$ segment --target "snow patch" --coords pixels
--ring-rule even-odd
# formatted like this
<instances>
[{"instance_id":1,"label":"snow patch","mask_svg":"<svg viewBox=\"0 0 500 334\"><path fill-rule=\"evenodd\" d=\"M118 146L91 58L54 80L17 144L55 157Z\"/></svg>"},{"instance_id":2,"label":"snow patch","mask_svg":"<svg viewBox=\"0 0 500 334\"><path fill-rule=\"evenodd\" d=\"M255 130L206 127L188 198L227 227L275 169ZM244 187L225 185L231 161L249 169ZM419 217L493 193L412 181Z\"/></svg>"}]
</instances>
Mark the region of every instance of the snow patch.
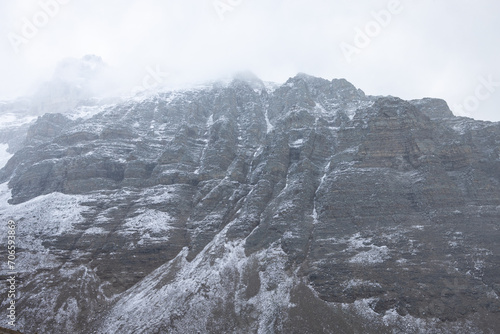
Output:
<instances>
[{"instance_id":1,"label":"snow patch","mask_svg":"<svg viewBox=\"0 0 500 334\"><path fill-rule=\"evenodd\" d=\"M149 209L135 217L127 219L123 227L127 227L126 231L148 231L154 233L163 233L174 228L170 225L173 221L173 219L168 213L159 211L157 210Z\"/></svg>"},{"instance_id":2,"label":"snow patch","mask_svg":"<svg viewBox=\"0 0 500 334\"><path fill-rule=\"evenodd\" d=\"M206 125L207 127L211 127L214 123L213 116L213 114L211 114L207 121Z\"/></svg>"},{"instance_id":3,"label":"snow patch","mask_svg":"<svg viewBox=\"0 0 500 334\"><path fill-rule=\"evenodd\" d=\"M4 129L14 127L18 127L31 122L37 119L37 116L20 116L16 114L12 113L7 113L0 115L0 129Z\"/></svg>"},{"instance_id":4,"label":"snow patch","mask_svg":"<svg viewBox=\"0 0 500 334\"><path fill-rule=\"evenodd\" d=\"M14 155L8 152L7 153L8 145L9 144L0 144L0 169L4 167L7 163L9 159Z\"/></svg>"},{"instance_id":5,"label":"snow patch","mask_svg":"<svg viewBox=\"0 0 500 334\"><path fill-rule=\"evenodd\" d=\"M343 286L347 289L355 287L365 286L376 287L381 288L381 285L377 283L374 283L372 282L359 279L351 279L350 281L344 282Z\"/></svg>"},{"instance_id":6,"label":"snow patch","mask_svg":"<svg viewBox=\"0 0 500 334\"><path fill-rule=\"evenodd\" d=\"M141 196L137 203L141 205L161 204L165 204L172 200L175 196L175 192L178 190L179 186L175 185L167 185L169 186L161 185L163 186L158 186L151 188L149 188L141 192Z\"/></svg>"},{"instance_id":7,"label":"snow patch","mask_svg":"<svg viewBox=\"0 0 500 334\"><path fill-rule=\"evenodd\" d=\"M371 248L368 250L362 251L353 256L349 261L350 263L363 264L372 264L381 263L385 261L389 256L389 250L387 246L377 246L372 243L372 238L365 238L361 237L360 233L355 233L351 238L347 240L348 246L347 251L356 251L360 248Z\"/></svg>"},{"instance_id":8,"label":"snow patch","mask_svg":"<svg viewBox=\"0 0 500 334\"><path fill-rule=\"evenodd\" d=\"M265 80L264 85L265 89L268 94L273 92L281 86L280 84L272 82L266 82Z\"/></svg>"},{"instance_id":9,"label":"snow patch","mask_svg":"<svg viewBox=\"0 0 500 334\"><path fill-rule=\"evenodd\" d=\"M316 102L315 101L314 111L318 114L323 115L327 115L329 114L327 110L320 104Z\"/></svg>"},{"instance_id":10,"label":"snow patch","mask_svg":"<svg viewBox=\"0 0 500 334\"><path fill-rule=\"evenodd\" d=\"M324 173L320 180L320 183L318 187L315 192L313 200L313 211L312 215L313 219L313 224L317 224L319 222L318 218L318 214L316 208L316 199L318 192L322 186L326 178L329 171L331 162L328 162L324 169Z\"/></svg>"},{"instance_id":11,"label":"snow patch","mask_svg":"<svg viewBox=\"0 0 500 334\"><path fill-rule=\"evenodd\" d=\"M9 205L6 200L10 195L6 182L0 186L0 213L11 218L18 223L19 234L26 233L26 237L32 237L38 234L54 236L69 232L73 229L73 225L83 221L81 214L86 208L79 204L88 199L90 196L78 195L67 195L56 192L49 194L40 196L23 203L15 205Z\"/></svg>"},{"instance_id":12,"label":"snow patch","mask_svg":"<svg viewBox=\"0 0 500 334\"><path fill-rule=\"evenodd\" d=\"M71 113L65 114L65 116L72 120L82 119L85 120L89 119L103 111L112 106L113 105L104 105L102 106L82 106L77 108Z\"/></svg>"},{"instance_id":13,"label":"snow patch","mask_svg":"<svg viewBox=\"0 0 500 334\"><path fill-rule=\"evenodd\" d=\"M274 127L271 123L268 116L268 112L266 108L265 113L265 119L267 127L267 133L269 133L273 131Z\"/></svg>"},{"instance_id":14,"label":"snow patch","mask_svg":"<svg viewBox=\"0 0 500 334\"><path fill-rule=\"evenodd\" d=\"M109 233L106 230L100 227L92 227L86 230L85 230L84 234L96 235L97 234L102 234Z\"/></svg>"},{"instance_id":15,"label":"snow patch","mask_svg":"<svg viewBox=\"0 0 500 334\"><path fill-rule=\"evenodd\" d=\"M290 147L297 148L303 145L304 143L304 139L301 138L296 140L290 144Z\"/></svg>"},{"instance_id":16,"label":"snow patch","mask_svg":"<svg viewBox=\"0 0 500 334\"><path fill-rule=\"evenodd\" d=\"M365 264L370 264L381 263L385 261L388 257L389 250L388 250L387 246L377 246L371 245L371 250L361 252L357 254L349 260L350 263Z\"/></svg>"}]
</instances>

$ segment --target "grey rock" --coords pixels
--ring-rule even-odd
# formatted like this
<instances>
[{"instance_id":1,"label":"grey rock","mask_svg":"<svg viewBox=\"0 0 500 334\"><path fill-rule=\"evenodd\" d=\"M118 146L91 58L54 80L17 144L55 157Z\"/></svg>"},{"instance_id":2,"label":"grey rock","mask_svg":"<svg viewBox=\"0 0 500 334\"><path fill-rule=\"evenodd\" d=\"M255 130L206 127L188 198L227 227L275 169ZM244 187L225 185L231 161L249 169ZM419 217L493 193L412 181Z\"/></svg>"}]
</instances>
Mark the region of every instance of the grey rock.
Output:
<instances>
[{"instance_id":1,"label":"grey rock","mask_svg":"<svg viewBox=\"0 0 500 334\"><path fill-rule=\"evenodd\" d=\"M433 119L446 118L453 118L454 116L450 109L445 101L441 99L431 98L426 98L418 100L414 100L408 101L413 105L419 110L428 116Z\"/></svg>"},{"instance_id":2,"label":"grey rock","mask_svg":"<svg viewBox=\"0 0 500 334\"><path fill-rule=\"evenodd\" d=\"M25 262L38 263L21 272L26 283L19 301L24 329L58 333L114 333L255 333L322 333L415 333L494 332L500 325L499 219L500 215L500 124L453 116L443 100L433 99L405 101L397 98L368 96L344 79L327 80L300 74L273 90L249 73L239 74L233 82L178 92L162 92L144 99L112 104L90 118L71 120L61 115L43 115L28 129L25 143L0 172L0 182L8 182L12 205L0 212L19 221L19 239L39 241L25 246ZM64 220L73 214L55 206L74 202L74 221ZM41 224L39 218L50 217L55 221ZM53 260L53 267L40 259L45 256Z\"/></svg>"}]
</instances>

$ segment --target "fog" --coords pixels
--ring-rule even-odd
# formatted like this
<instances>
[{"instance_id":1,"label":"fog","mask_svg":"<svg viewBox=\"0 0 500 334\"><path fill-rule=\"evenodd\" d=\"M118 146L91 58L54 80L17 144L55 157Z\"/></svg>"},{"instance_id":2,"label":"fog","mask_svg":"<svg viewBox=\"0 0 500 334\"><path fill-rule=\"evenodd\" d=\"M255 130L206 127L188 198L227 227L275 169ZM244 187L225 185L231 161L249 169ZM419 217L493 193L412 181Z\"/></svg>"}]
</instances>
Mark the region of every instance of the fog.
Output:
<instances>
[{"instance_id":1,"label":"fog","mask_svg":"<svg viewBox=\"0 0 500 334\"><path fill-rule=\"evenodd\" d=\"M407 99L430 97L445 98L455 114L486 120L500 121L500 76L499 59L500 3L490 0L481 1L385 0L378 1L316 0L192 0L188 1L160 0L109 0L104 2L95 0L27 0L23 1L1 1L0 6L0 75L0 99L8 99L33 93L42 82L50 80L57 65L63 58L82 58L89 53L100 56L109 67L108 73L123 90L142 85L154 71L164 84L179 84L219 79L237 71L250 70L265 81L283 82L300 72L330 79L343 77L370 95L392 95Z\"/></svg>"}]
</instances>

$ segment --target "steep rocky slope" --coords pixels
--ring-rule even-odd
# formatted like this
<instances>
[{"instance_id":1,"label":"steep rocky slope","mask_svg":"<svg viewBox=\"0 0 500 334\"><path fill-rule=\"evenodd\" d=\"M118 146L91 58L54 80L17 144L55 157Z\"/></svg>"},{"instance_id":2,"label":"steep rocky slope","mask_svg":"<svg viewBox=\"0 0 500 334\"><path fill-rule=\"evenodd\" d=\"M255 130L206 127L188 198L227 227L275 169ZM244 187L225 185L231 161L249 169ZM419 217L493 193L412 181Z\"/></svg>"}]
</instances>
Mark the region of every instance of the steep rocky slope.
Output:
<instances>
[{"instance_id":1,"label":"steep rocky slope","mask_svg":"<svg viewBox=\"0 0 500 334\"><path fill-rule=\"evenodd\" d=\"M14 219L18 224L20 291L18 303L20 331L51 333L295 333L493 333L500 328L500 124L455 117L441 99L404 101L398 98L368 96L344 80L326 80L300 74L280 86L271 87L248 75L226 84L220 83L181 91L153 93L116 104L77 107L80 117L58 114L44 114L26 130L26 138L0 173L1 220Z\"/></svg>"}]
</instances>

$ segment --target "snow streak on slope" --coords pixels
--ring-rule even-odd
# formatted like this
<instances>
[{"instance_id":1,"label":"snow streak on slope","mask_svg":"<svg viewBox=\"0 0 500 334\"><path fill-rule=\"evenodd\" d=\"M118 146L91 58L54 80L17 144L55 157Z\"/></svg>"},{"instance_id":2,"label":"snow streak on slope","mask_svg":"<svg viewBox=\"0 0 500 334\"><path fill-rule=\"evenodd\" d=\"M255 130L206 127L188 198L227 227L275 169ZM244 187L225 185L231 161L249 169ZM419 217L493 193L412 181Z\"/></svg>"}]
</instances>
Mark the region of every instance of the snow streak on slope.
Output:
<instances>
[{"instance_id":1,"label":"snow streak on slope","mask_svg":"<svg viewBox=\"0 0 500 334\"><path fill-rule=\"evenodd\" d=\"M265 113L265 118L267 129L267 133L269 133L273 131L274 130L274 126L271 123L268 116L268 112L266 108Z\"/></svg>"}]
</instances>

